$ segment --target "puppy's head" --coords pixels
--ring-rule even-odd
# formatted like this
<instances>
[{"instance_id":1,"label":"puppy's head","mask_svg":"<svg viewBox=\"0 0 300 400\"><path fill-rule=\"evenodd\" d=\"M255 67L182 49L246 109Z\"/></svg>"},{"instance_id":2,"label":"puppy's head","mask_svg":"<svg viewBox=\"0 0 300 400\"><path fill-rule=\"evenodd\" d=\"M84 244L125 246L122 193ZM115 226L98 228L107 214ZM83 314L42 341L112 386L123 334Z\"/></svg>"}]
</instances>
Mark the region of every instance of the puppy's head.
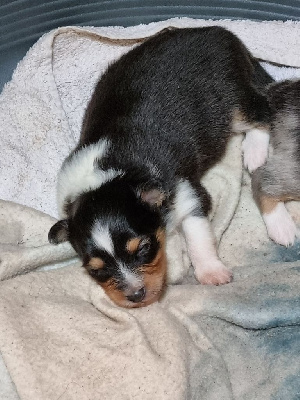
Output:
<instances>
[{"instance_id":1,"label":"puppy's head","mask_svg":"<svg viewBox=\"0 0 300 400\"><path fill-rule=\"evenodd\" d=\"M165 234L161 216L160 208L163 201L163 195L157 188L138 192L120 181L111 181L97 189L80 195L66 207L67 218L56 223L49 232L49 241L56 244L68 240L72 245L82 260L84 266L92 277L100 284L110 298L118 305L124 307L140 307L148 305L158 300L162 294L164 289L166 274Z\"/></svg>"}]
</instances>

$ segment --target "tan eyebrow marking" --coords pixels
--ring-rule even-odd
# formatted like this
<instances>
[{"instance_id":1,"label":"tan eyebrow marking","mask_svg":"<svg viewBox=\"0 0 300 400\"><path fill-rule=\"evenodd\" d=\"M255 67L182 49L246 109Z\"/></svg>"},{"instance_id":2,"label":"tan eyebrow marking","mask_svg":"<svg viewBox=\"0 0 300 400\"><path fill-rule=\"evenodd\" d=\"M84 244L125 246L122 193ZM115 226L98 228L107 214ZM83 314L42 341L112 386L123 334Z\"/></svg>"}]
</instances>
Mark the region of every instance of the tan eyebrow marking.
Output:
<instances>
[{"instance_id":1,"label":"tan eyebrow marking","mask_svg":"<svg viewBox=\"0 0 300 400\"><path fill-rule=\"evenodd\" d=\"M141 240L141 238L140 238L136 237L138 238L133 238L127 241L126 246L126 250L131 254L135 253L137 250L140 244Z\"/></svg>"},{"instance_id":2,"label":"tan eyebrow marking","mask_svg":"<svg viewBox=\"0 0 300 400\"><path fill-rule=\"evenodd\" d=\"M166 234L164 229L160 228L158 228L158 230L156 232L156 237L158 241L161 245L164 245L165 243L165 238Z\"/></svg>"},{"instance_id":3,"label":"tan eyebrow marking","mask_svg":"<svg viewBox=\"0 0 300 400\"><path fill-rule=\"evenodd\" d=\"M89 267L94 270L100 269L103 268L104 264L104 262L101 258L95 257L94 257L89 261L88 266Z\"/></svg>"}]
</instances>

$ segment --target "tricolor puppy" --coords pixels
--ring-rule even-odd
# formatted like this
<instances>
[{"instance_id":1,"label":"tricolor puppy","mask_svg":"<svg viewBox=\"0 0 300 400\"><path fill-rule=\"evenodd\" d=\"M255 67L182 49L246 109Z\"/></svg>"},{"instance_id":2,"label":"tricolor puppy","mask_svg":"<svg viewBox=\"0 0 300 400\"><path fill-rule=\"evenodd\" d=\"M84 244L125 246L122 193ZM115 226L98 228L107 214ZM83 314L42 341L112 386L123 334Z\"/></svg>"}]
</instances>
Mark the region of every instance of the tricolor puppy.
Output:
<instances>
[{"instance_id":1,"label":"tricolor puppy","mask_svg":"<svg viewBox=\"0 0 300 400\"><path fill-rule=\"evenodd\" d=\"M285 207L285 202L291 200L300 200L300 80L295 81L285 81L269 85L267 93L271 110L271 124L269 154L265 164L254 172L252 179L252 188L254 197L259 207L266 225L269 236L277 243L286 246L292 245L298 232L295 223Z\"/></svg>"},{"instance_id":2,"label":"tricolor puppy","mask_svg":"<svg viewBox=\"0 0 300 400\"><path fill-rule=\"evenodd\" d=\"M272 80L251 56L242 43L231 33L219 27L190 29L176 29L162 32L136 47L109 67L98 83L86 111L79 144L62 165L58 179L58 202L62 218L49 232L50 242L57 243L68 240L80 256L87 270L99 283L114 302L123 307L138 307L147 305L159 299L164 289L167 270L165 248L166 233L175 226L181 226L196 277L200 283L217 285L231 282L232 274L219 259L207 217L210 209L210 197L200 182L202 175L223 156L228 140L233 133L246 130L252 137L264 138L268 125L268 104L258 89ZM253 156L250 139L244 155L249 164L260 164Z\"/></svg>"}]
</instances>

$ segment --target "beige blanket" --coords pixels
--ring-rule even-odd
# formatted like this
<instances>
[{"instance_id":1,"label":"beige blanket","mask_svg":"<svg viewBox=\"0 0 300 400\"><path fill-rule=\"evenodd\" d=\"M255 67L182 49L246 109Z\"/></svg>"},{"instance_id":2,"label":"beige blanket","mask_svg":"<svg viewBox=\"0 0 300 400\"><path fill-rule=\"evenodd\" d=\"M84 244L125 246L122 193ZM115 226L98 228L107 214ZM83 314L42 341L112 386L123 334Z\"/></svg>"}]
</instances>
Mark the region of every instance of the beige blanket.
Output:
<instances>
[{"instance_id":1,"label":"beige blanket","mask_svg":"<svg viewBox=\"0 0 300 400\"><path fill-rule=\"evenodd\" d=\"M63 159L74 146L78 138L84 110L95 83L108 64L146 37L167 26L185 26L224 25L239 35L257 58L300 68L297 39L300 35L300 25L296 23L258 23L247 21L223 21L217 22L183 19L176 20L129 28L61 28L46 35L29 51L0 97L1 135L1 167L0 210L1 248L0 279L4 280L0 286L0 350L20 398L28 400L119 399L268 399L282 388L281 370L266 378L267 364L257 365L250 380L247 376L247 368L260 363L259 356L250 358L251 351L244 351L242 343L236 354L229 354L228 350L237 335L241 338L243 331L231 331L232 326L240 325L241 329L257 326L257 321L241 321L239 306L248 311L246 299L252 298L258 283L263 279L274 288L274 277L284 285L289 285L292 300L297 282L293 263L275 268L270 262L295 259L295 254L270 244L249 190L249 176L242 177L240 137L233 140L223 161L206 176L204 182L213 196L214 207L211 217L217 239L220 243L220 255L229 266L253 265L253 272L236 273L236 282L221 288L199 287L191 276L185 279L185 284L170 287L161 302L141 310L125 310L118 308L105 297L100 287L94 283L74 260L74 253L68 244L56 247L47 244L47 233L56 216L55 187L56 174ZM168 241L170 280L174 282L186 274L189 266L180 237L175 233ZM266 66L277 78L300 76L297 70ZM6 374L0 387L0 396L17 396ZM55 271L39 271L12 278L41 266ZM210 330L216 334L223 332L224 343L220 344ZM254 265L265 265L265 278ZM219 320L230 325L215 324ZM57 270L69 262L70 266ZM296 371L289 371L289 375L294 376Z\"/></svg>"}]
</instances>

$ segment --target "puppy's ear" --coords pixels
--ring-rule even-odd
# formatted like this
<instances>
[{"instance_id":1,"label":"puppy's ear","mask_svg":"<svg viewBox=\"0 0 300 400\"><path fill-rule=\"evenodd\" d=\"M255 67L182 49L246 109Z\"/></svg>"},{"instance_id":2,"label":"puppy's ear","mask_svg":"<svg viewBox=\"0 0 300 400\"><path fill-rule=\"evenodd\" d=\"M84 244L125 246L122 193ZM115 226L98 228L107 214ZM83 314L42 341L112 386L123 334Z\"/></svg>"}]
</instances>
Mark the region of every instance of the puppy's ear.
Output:
<instances>
[{"instance_id":1,"label":"puppy's ear","mask_svg":"<svg viewBox=\"0 0 300 400\"><path fill-rule=\"evenodd\" d=\"M140 199L144 202L148 204L152 207L161 207L166 197L165 193L161 190L157 188L152 188L150 189L145 189L141 190L140 195Z\"/></svg>"},{"instance_id":2,"label":"puppy's ear","mask_svg":"<svg viewBox=\"0 0 300 400\"><path fill-rule=\"evenodd\" d=\"M67 241L69 237L68 220L60 220L54 225L53 225L48 234L48 239L50 243L54 244L58 244Z\"/></svg>"}]
</instances>

